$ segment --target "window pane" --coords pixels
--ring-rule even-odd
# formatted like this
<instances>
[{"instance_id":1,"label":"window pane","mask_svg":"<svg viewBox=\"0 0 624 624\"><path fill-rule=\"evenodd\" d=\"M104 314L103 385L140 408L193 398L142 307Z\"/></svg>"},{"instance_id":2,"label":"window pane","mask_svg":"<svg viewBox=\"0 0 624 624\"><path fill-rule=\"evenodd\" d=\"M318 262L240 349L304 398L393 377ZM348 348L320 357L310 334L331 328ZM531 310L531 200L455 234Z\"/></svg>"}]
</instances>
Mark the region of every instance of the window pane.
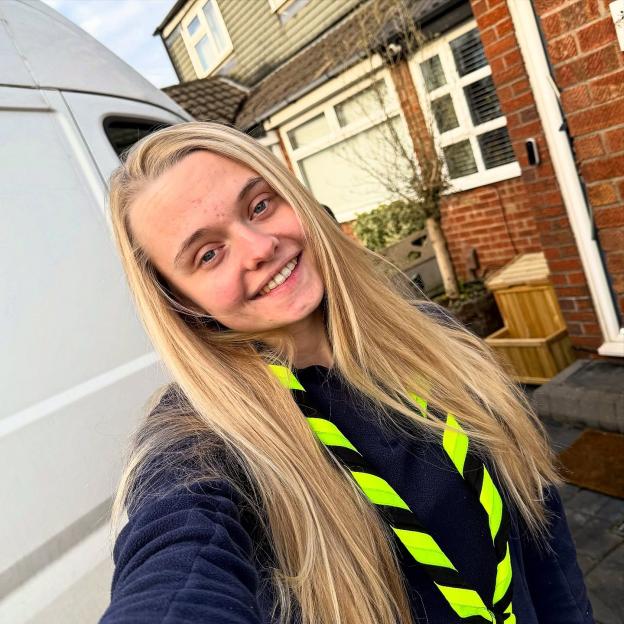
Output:
<instances>
[{"instance_id":1,"label":"window pane","mask_svg":"<svg viewBox=\"0 0 624 624\"><path fill-rule=\"evenodd\" d=\"M205 34L195 46L196 51L204 69L209 70L214 64L216 60L216 53L212 41Z\"/></svg>"},{"instance_id":2,"label":"window pane","mask_svg":"<svg viewBox=\"0 0 624 624\"><path fill-rule=\"evenodd\" d=\"M508 132L507 127L502 127L497 129L478 136L479 143L486 169L500 166L515 161L515 157Z\"/></svg>"},{"instance_id":3,"label":"window pane","mask_svg":"<svg viewBox=\"0 0 624 624\"><path fill-rule=\"evenodd\" d=\"M477 29L475 28L450 42L451 47L459 75L463 76L480 68L488 64Z\"/></svg>"},{"instance_id":4,"label":"window pane","mask_svg":"<svg viewBox=\"0 0 624 624\"><path fill-rule=\"evenodd\" d=\"M302 147L319 139L328 134L329 130L326 119L324 114L322 114L288 132L288 137L293 148L294 149Z\"/></svg>"},{"instance_id":5,"label":"window pane","mask_svg":"<svg viewBox=\"0 0 624 624\"><path fill-rule=\"evenodd\" d=\"M118 156L120 156L135 143L149 134L161 128L168 127L168 123L147 120L131 119L126 120L110 118L105 120L104 125L104 130L109 141Z\"/></svg>"},{"instance_id":6,"label":"window pane","mask_svg":"<svg viewBox=\"0 0 624 624\"><path fill-rule=\"evenodd\" d=\"M450 94L443 97L436 99L431 102L432 109L437 126L440 133L443 133L451 129L455 128L459 125L453 104Z\"/></svg>"},{"instance_id":7,"label":"window pane","mask_svg":"<svg viewBox=\"0 0 624 624\"><path fill-rule=\"evenodd\" d=\"M198 17L194 17L192 21L189 23L188 28L189 35L194 36L198 31L200 27L200 23Z\"/></svg>"},{"instance_id":8,"label":"window pane","mask_svg":"<svg viewBox=\"0 0 624 624\"><path fill-rule=\"evenodd\" d=\"M384 127L389 123L387 121L337 144L299 161L306 185L311 189L318 201L329 206L340 220L346 216L350 218L351 211L369 209L389 199L390 193L381 179L389 168L400 171L402 176L409 180L407 164L397 157L396 152L383 137ZM406 149L412 149L406 126L399 117L394 117L392 123Z\"/></svg>"},{"instance_id":9,"label":"window pane","mask_svg":"<svg viewBox=\"0 0 624 624\"><path fill-rule=\"evenodd\" d=\"M446 79L439 56L435 54L435 56L421 63L420 65L426 87L428 92L438 88L446 83Z\"/></svg>"},{"instance_id":10,"label":"window pane","mask_svg":"<svg viewBox=\"0 0 624 624\"><path fill-rule=\"evenodd\" d=\"M213 36L215 45L218 51L221 52L228 47L228 43L226 35L222 27L221 22L218 18L213 0L209 0L204 6L203 9L208 25L210 31Z\"/></svg>"},{"instance_id":11,"label":"window pane","mask_svg":"<svg viewBox=\"0 0 624 624\"><path fill-rule=\"evenodd\" d=\"M388 107L388 96L386 83L383 80L376 83L372 86L358 93L335 106L336 113L340 126L344 127L356 121L371 117L375 117L386 108Z\"/></svg>"},{"instance_id":12,"label":"window pane","mask_svg":"<svg viewBox=\"0 0 624 624\"><path fill-rule=\"evenodd\" d=\"M454 179L477 172L477 167L469 140L464 141L444 147L443 149L444 155L448 168L450 178Z\"/></svg>"},{"instance_id":13,"label":"window pane","mask_svg":"<svg viewBox=\"0 0 624 624\"><path fill-rule=\"evenodd\" d=\"M464 90L474 125L478 125L492 119L502 116L502 113L492 78L493 77L489 76L483 79L467 85Z\"/></svg>"}]
</instances>

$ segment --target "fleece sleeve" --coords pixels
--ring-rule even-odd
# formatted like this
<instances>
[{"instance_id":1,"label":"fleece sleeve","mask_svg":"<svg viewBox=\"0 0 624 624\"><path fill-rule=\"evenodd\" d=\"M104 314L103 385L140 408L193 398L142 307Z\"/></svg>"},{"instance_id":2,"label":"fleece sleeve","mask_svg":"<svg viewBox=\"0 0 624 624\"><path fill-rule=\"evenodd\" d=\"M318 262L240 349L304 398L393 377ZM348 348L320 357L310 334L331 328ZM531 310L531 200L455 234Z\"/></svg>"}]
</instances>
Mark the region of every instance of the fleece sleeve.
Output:
<instances>
[{"instance_id":1,"label":"fleece sleeve","mask_svg":"<svg viewBox=\"0 0 624 624\"><path fill-rule=\"evenodd\" d=\"M260 624L263 620L256 597L259 581L258 571L251 562L251 539L241 523L234 493L224 480L182 489L142 505L132 516L118 537L114 549L115 570L110 603L99 624L190 624L212 622L223 624Z\"/></svg>"},{"instance_id":2,"label":"fleece sleeve","mask_svg":"<svg viewBox=\"0 0 624 624\"><path fill-rule=\"evenodd\" d=\"M550 535L547 548L539 546L525 535L523 539L523 555L528 585L539 622L546 624L593 624L594 620L582 573L578 565L575 546L569 529L560 495L556 487L552 486L546 491L546 505L552 515L550 525Z\"/></svg>"}]
</instances>

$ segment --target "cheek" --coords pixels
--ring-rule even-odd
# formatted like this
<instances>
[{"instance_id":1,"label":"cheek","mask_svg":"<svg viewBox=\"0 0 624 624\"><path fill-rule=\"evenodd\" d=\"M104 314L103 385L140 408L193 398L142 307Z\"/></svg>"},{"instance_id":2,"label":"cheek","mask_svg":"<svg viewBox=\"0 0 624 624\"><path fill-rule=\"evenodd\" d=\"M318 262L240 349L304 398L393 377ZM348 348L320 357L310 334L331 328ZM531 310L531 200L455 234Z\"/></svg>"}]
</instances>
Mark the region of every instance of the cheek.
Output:
<instances>
[{"instance_id":1,"label":"cheek","mask_svg":"<svg viewBox=\"0 0 624 624\"><path fill-rule=\"evenodd\" d=\"M224 279L209 283L203 287L200 286L199 298L206 310L210 313L228 312L241 304L244 299L244 294L242 289L236 280L230 280Z\"/></svg>"}]
</instances>

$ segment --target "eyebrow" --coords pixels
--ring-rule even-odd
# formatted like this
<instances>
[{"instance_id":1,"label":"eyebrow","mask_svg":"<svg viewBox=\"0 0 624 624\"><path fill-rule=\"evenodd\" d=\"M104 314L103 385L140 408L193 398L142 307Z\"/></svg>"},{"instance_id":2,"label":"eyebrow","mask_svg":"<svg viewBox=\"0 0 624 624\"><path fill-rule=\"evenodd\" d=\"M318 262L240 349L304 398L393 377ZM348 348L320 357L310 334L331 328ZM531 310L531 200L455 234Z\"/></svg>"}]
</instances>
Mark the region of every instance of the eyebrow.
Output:
<instances>
[{"instance_id":1,"label":"eyebrow","mask_svg":"<svg viewBox=\"0 0 624 624\"><path fill-rule=\"evenodd\" d=\"M186 254L189 248L199 239L211 232L211 228L207 227L203 227L196 230L188 237L184 241L181 245L175 257L173 264L176 268L180 265L183 258ZM236 199L237 202L242 201L249 192L260 182L264 182L264 178L260 176L256 176L247 180L246 182L240 190Z\"/></svg>"}]
</instances>

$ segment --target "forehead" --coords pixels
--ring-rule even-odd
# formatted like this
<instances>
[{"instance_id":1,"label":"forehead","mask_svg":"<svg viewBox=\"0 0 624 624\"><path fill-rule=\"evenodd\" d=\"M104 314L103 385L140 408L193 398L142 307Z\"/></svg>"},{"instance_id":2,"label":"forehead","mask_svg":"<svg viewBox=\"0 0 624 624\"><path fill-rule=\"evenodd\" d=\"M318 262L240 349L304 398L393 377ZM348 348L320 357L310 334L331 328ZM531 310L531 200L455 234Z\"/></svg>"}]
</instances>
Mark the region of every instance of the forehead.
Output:
<instances>
[{"instance_id":1,"label":"forehead","mask_svg":"<svg viewBox=\"0 0 624 624\"><path fill-rule=\"evenodd\" d=\"M241 188L248 179L257 175L251 168L219 155L205 151L199 151L188 155L142 189L132 203L129 210L130 228L139 245L159 264L165 250L169 251L196 228L216 223L232 209Z\"/></svg>"}]
</instances>

